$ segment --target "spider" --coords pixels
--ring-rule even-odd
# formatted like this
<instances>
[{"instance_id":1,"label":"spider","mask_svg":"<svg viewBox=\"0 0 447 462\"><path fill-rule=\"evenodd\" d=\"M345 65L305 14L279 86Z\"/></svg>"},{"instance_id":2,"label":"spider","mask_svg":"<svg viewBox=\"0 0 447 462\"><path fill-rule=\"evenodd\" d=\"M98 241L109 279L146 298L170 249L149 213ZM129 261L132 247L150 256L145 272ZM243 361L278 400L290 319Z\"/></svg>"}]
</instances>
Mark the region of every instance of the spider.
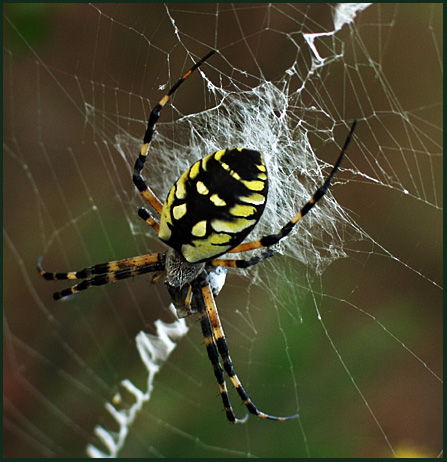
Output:
<instances>
[{"instance_id":1,"label":"spider","mask_svg":"<svg viewBox=\"0 0 447 462\"><path fill-rule=\"evenodd\" d=\"M260 219L267 201L268 183L267 170L261 153L255 150L240 148L223 149L209 155L196 162L179 177L169 192L166 200L163 204L146 183L141 174L148 155L155 128L163 108L173 94L192 73L217 51L211 50L182 76L152 110L139 154L134 166L133 183L143 197L158 214L159 220L148 210L142 206L137 214L157 232L159 237L168 247L165 252L148 254L100 264L74 272L61 273L43 271L40 258L37 267L41 276L48 280L84 280L78 284L53 294L54 299L58 300L87 289L131 277L154 272L153 282L158 282L163 276L179 318L198 313L208 355L213 367L228 420L233 423L245 423L249 413L242 419L237 418L232 408L224 375L224 370L249 412L261 418L276 421L285 421L298 417L298 414L282 417L267 414L258 409L247 394L235 372L215 302L215 298L223 285L227 268L246 268L272 256L274 252L269 248L288 235L295 226L316 204L325 194L333 177L337 171L352 137L356 125L354 121L338 158L325 182L293 218L275 234L265 236L260 239L242 243ZM249 259L223 259L217 258L226 253L240 253L261 248L268 248L264 252Z\"/></svg>"}]
</instances>

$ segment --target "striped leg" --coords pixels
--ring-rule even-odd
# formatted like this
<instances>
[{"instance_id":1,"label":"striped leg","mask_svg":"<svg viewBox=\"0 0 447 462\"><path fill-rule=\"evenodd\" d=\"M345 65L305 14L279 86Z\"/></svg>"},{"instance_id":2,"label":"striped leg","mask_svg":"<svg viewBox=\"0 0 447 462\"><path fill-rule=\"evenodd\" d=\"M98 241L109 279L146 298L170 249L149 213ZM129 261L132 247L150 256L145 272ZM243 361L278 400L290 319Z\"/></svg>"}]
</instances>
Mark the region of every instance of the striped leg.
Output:
<instances>
[{"instance_id":1,"label":"striped leg","mask_svg":"<svg viewBox=\"0 0 447 462\"><path fill-rule=\"evenodd\" d=\"M47 272L43 269L41 264L42 258L38 261L37 268L41 276L48 280L85 279L80 283L53 294L53 298L57 300L87 289L93 286L98 286L147 273L164 270L165 266L165 257L164 253L156 253L100 264L75 272L60 273L52 272Z\"/></svg>"},{"instance_id":2,"label":"striped leg","mask_svg":"<svg viewBox=\"0 0 447 462\"><path fill-rule=\"evenodd\" d=\"M159 223L154 217L145 207L141 207L138 211L138 214L140 218L141 218L154 229L157 233L158 235L159 229Z\"/></svg>"},{"instance_id":3,"label":"striped leg","mask_svg":"<svg viewBox=\"0 0 447 462\"><path fill-rule=\"evenodd\" d=\"M342 161L346 151L352 138L353 133L355 129L357 121L354 121L349 132L342 150L331 172L322 186L316 191L312 197L302 208L298 214L294 217L276 234L272 234L264 237L258 240L241 244L228 252L232 253L243 252L259 248L272 246L288 235L295 226L316 204L326 193L330 185L332 179L336 173Z\"/></svg>"},{"instance_id":4,"label":"striped leg","mask_svg":"<svg viewBox=\"0 0 447 462\"><path fill-rule=\"evenodd\" d=\"M245 423L248 417L248 413L243 419L237 419L232 407L227 388L224 376L224 372L221 366L218 351L216 346L212 328L205 304L205 300L203 296L199 281L196 280L193 284L193 294L197 302L200 321L203 335L209 358L213 366L215 376L218 383L227 418L231 423Z\"/></svg>"},{"instance_id":5,"label":"striped leg","mask_svg":"<svg viewBox=\"0 0 447 462\"><path fill-rule=\"evenodd\" d=\"M243 269L250 267L255 265L261 261L274 255L274 251L272 249L268 249L265 253L264 251L260 256L254 256L248 260L238 259L214 259L207 263L207 265L215 267L218 266L229 267Z\"/></svg>"},{"instance_id":6,"label":"striped leg","mask_svg":"<svg viewBox=\"0 0 447 462\"><path fill-rule=\"evenodd\" d=\"M230 406L226 407L229 403L229 399L226 387L222 388L223 373L219 361L218 353L222 359L224 368L237 392L247 408L249 412L261 418L278 421L286 421L298 417L298 414L285 417L278 417L267 414L258 409L248 396L235 372L231 359L229 355L229 351L213 296L209 285L204 277L198 282L199 286L200 292L196 289L198 293L196 294L203 331L210 359L214 367L220 390L229 421L233 422L234 414ZM211 327L212 331L205 334L204 324ZM218 375L216 372L217 365L220 370ZM245 422L245 417L240 423Z\"/></svg>"},{"instance_id":7,"label":"striped leg","mask_svg":"<svg viewBox=\"0 0 447 462\"><path fill-rule=\"evenodd\" d=\"M217 51L211 50L208 54L191 67L172 87L153 109L150 114L148 121L148 125L144 137L143 144L140 150L139 156L136 160L134 168L133 179L134 184L142 195L160 215L161 213L163 205L146 183L141 174L147 157L154 132L156 124L160 117L161 111L168 101L170 97L185 80L201 65Z\"/></svg>"}]
</instances>

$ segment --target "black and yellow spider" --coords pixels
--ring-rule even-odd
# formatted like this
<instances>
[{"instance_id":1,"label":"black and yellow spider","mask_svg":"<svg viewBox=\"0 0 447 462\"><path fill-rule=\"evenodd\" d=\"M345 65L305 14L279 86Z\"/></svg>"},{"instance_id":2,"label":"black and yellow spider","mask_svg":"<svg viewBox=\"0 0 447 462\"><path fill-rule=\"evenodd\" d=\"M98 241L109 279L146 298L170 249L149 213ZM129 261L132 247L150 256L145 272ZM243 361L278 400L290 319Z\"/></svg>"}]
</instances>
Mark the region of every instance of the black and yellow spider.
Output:
<instances>
[{"instance_id":1,"label":"black and yellow spider","mask_svg":"<svg viewBox=\"0 0 447 462\"><path fill-rule=\"evenodd\" d=\"M219 276L226 273L226 267L245 268L273 255L273 251L269 249L260 255L247 260L216 258L226 253L240 253L259 248L268 248L287 236L300 219L308 213L325 194L333 177L338 169L352 136L356 123L353 124L340 155L327 179L302 208L278 233L265 236L258 240L242 243L260 219L267 201L268 183L267 171L261 152L242 148L223 149L207 156L193 164L173 185L164 204L159 200L147 185L141 174L148 155L156 124L160 117L161 111L177 88L201 65L217 51L212 50L179 79L154 108L150 115L142 146L134 167L133 183L144 198L160 216L159 221L143 206L137 213L157 232L160 239L168 245L166 252L149 254L96 265L76 272L56 273L44 271L39 260L38 271L47 280L85 279L80 283L54 294L55 301L89 288L152 272L156 273L153 280L158 281L163 275L179 317L185 317L198 312L208 355L214 369L228 420L235 423L244 423L248 415L241 419L236 418L229 397L224 375L225 371L249 412L261 418L279 421L285 421L299 416L277 417L261 412L249 398L234 370L214 299L223 284Z\"/></svg>"}]
</instances>

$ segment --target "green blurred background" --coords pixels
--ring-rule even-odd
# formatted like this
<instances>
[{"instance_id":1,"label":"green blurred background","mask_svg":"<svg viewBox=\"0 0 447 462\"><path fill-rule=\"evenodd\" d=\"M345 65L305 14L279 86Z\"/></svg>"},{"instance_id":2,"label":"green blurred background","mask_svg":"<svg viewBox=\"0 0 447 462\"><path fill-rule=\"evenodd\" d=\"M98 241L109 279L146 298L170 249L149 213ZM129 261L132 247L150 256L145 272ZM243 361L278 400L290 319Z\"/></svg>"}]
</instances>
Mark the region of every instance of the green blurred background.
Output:
<instances>
[{"instance_id":1,"label":"green blurred background","mask_svg":"<svg viewBox=\"0 0 447 462\"><path fill-rule=\"evenodd\" d=\"M245 426L231 426L226 422L197 321L189 319L191 329L157 377L153 396L136 422L122 456L137 457L384 457L407 454L436 457L442 447L442 385L433 374L442 377L442 292L437 285L442 285L442 4L375 4L359 15L354 29L344 28L337 36L352 67L329 66L315 91L328 97L327 111L360 121L348 158L365 176L344 174L348 181L334 188L336 198L371 239L358 242L346 235L348 258L337 260L300 295L290 296L299 284L290 287L271 276L268 288L249 286L249 279L232 273L217 302L237 371L256 404L267 412L283 416L299 410L301 419L283 424L250 418ZM150 286L149 278L93 290L69 302L54 304L50 295L56 287L42 281L33 267L43 253L46 267L60 271L162 249L155 239L144 236L135 212L140 203L130 181L130 163L109 151L116 135L125 132L140 139L149 109L161 97L160 85L173 82L190 64L184 48L200 57L212 46L220 49L225 59L218 57L212 65L229 76L232 67L275 81L294 60L303 64L309 56L297 56L293 38L305 49L300 32L320 32L332 26L331 6L325 4L176 4L155 4L63 4L5 4L4 8L4 457L83 457L87 443L98 444L92 432L97 423L113 429L103 405L112 398L117 383L127 376L142 387L145 374L135 352L134 337L138 331L154 332L154 319L173 320L166 309L170 299L163 287ZM185 114L203 109L203 80L195 78L176 96L175 105ZM320 146L315 138L317 154L329 162L340 149L332 142ZM307 275L302 266L284 258L289 277L302 281ZM232 397L238 415L245 413L236 396ZM218 85L218 74L209 67L205 71ZM167 108L163 121L175 120L176 115ZM345 131L336 130L336 140L341 145ZM272 288L277 291L277 304L268 296ZM400 184L386 178L391 169ZM250 86L253 79L234 76ZM180 32L181 43L176 36L171 18Z\"/></svg>"}]
</instances>

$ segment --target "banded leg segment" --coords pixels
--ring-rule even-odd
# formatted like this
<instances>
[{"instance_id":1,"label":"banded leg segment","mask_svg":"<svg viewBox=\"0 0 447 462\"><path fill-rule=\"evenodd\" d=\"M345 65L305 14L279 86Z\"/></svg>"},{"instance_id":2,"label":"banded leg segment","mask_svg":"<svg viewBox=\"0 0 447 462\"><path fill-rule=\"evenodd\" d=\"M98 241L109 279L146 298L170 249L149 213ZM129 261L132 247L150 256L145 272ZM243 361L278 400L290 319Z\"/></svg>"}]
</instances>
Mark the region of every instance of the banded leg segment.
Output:
<instances>
[{"instance_id":1,"label":"banded leg segment","mask_svg":"<svg viewBox=\"0 0 447 462\"><path fill-rule=\"evenodd\" d=\"M215 267L218 266L229 267L243 269L253 266L257 264L261 261L274 255L274 251L272 249L268 249L267 251L258 256L255 256L247 260L243 259L221 259L219 258L211 260L207 265Z\"/></svg>"},{"instance_id":2,"label":"banded leg segment","mask_svg":"<svg viewBox=\"0 0 447 462\"><path fill-rule=\"evenodd\" d=\"M171 96L186 79L201 65L217 51L212 49L206 56L201 59L193 66L172 86L168 92L153 109L150 114L146 131L144 137L142 146L134 167L133 180L134 184L142 195L160 215L164 205L163 204L148 186L141 174L149 151L150 144L152 140L156 125L161 115L161 111L168 101Z\"/></svg>"},{"instance_id":3,"label":"banded leg segment","mask_svg":"<svg viewBox=\"0 0 447 462\"><path fill-rule=\"evenodd\" d=\"M46 272L42 267L40 258L37 268L42 277L49 280L85 279L85 280L69 288L53 293L53 298L57 300L87 289L93 286L98 286L118 281L119 280L165 269L165 253L155 253L97 265L75 272L60 273Z\"/></svg>"},{"instance_id":4,"label":"banded leg segment","mask_svg":"<svg viewBox=\"0 0 447 462\"><path fill-rule=\"evenodd\" d=\"M49 280L83 279L96 275L114 272L121 269L146 265L153 263L161 263L164 267L165 257L164 253L153 253L99 264L74 272L67 272L63 273L59 272L48 272L43 269L42 264L43 257L40 258L37 264L37 268L40 274L44 279Z\"/></svg>"},{"instance_id":5,"label":"banded leg segment","mask_svg":"<svg viewBox=\"0 0 447 462\"><path fill-rule=\"evenodd\" d=\"M227 418L231 423L245 423L248 417L248 413L242 420L237 418L233 410L229 396L222 367L221 367L218 350L216 346L212 327L208 316L205 302L199 282L197 280L192 284L193 295L196 299L203 336L209 358L213 367L215 376L217 380Z\"/></svg>"},{"instance_id":6,"label":"banded leg segment","mask_svg":"<svg viewBox=\"0 0 447 462\"><path fill-rule=\"evenodd\" d=\"M222 360L223 366L238 394L247 408L249 412L261 418L278 421L286 421L298 417L298 414L285 417L279 417L270 415L260 411L246 393L238 377L235 372L220 320L212 292L205 278L200 281L201 292L201 296L205 305L207 318L211 326L213 343L217 346L217 350Z\"/></svg>"},{"instance_id":7,"label":"banded leg segment","mask_svg":"<svg viewBox=\"0 0 447 462\"><path fill-rule=\"evenodd\" d=\"M358 122L355 120L352 125L341 152L329 175L322 186L316 190L312 197L302 208L299 213L292 218L278 233L265 236L258 240L241 244L228 252L234 253L243 252L264 247L269 247L277 243L289 234L295 226L316 204L326 193L330 185L332 179L338 170L347 149L351 141L353 133Z\"/></svg>"},{"instance_id":8,"label":"banded leg segment","mask_svg":"<svg viewBox=\"0 0 447 462\"><path fill-rule=\"evenodd\" d=\"M154 217L145 207L141 207L138 211L138 214L140 218L141 218L154 229L157 233L158 235L159 229L159 224L157 220Z\"/></svg>"}]
</instances>

